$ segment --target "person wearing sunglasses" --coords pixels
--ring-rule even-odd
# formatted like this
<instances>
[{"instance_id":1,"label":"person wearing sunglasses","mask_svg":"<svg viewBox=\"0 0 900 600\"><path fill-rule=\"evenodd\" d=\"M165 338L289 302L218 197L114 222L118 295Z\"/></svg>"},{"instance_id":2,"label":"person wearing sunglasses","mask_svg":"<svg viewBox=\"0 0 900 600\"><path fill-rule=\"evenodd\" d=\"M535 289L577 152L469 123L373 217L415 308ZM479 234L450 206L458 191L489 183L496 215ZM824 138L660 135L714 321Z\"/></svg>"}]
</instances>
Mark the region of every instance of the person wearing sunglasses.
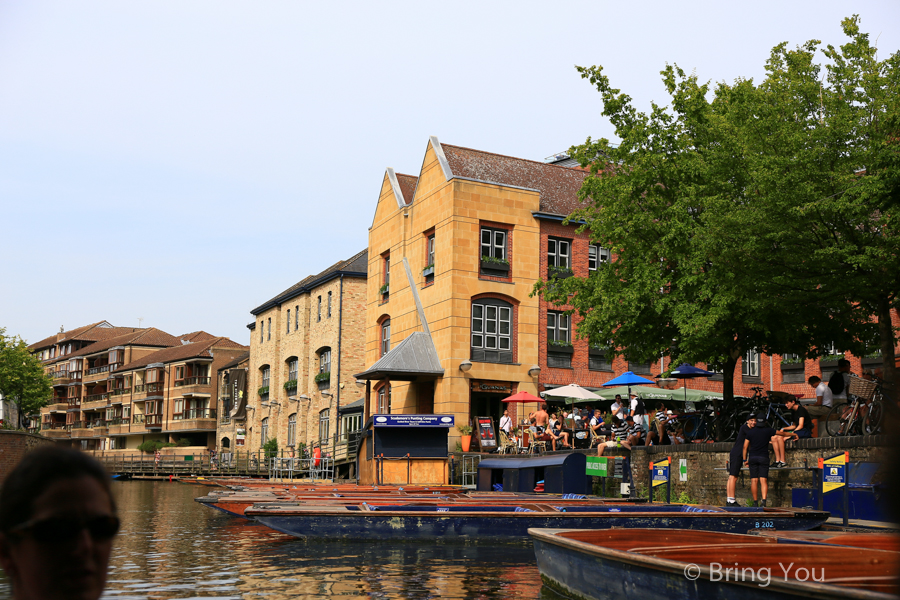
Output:
<instances>
[{"instance_id":1,"label":"person wearing sunglasses","mask_svg":"<svg viewBox=\"0 0 900 600\"><path fill-rule=\"evenodd\" d=\"M14 600L61 599L96 600L103 593L113 539L120 526L110 488L109 476L98 462L80 451L56 446L44 446L27 454L6 478L0 491L0 562L11 583Z\"/></svg>"}]
</instances>

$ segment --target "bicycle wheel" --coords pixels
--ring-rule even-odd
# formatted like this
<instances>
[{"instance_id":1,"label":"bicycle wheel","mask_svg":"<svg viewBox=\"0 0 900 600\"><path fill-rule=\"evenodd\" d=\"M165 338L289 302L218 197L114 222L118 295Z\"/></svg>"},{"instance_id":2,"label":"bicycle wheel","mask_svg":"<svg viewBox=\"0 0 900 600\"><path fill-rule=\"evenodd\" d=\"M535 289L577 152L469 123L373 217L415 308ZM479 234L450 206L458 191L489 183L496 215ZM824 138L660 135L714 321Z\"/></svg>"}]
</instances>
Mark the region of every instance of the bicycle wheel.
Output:
<instances>
[{"instance_id":1,"label":"bicycle wheel","mask_svg":"<svg viewBox=\"0 0 900 600\"><path fill-rule=\"evenodd\" d=\"M880 433L884 418L884 407L881 400L875 400L869 404L864 424L864 430L867 435L872 435Z\"/></svg>"},{"instance_id":2,"label":"bicycle wheel","mask_svg":"<svg viewBox=\"0 0 900 600\"><path fill-rule=\"evenodd\" d=\"M844 402L834 405L825 418L826 422L826 430L829 436L838 436L847 435L847 426L851 412L851 407L848 403Z\"/></svg>"},{"instance_id":3,"label":"bicycle wheel","mask_svg":"<svg viewBox=\"0 0 900 600\"><path fill-rule=\"evenodd\" d=\"M714 430L717 442L726 442L735 441L737 430L737 422L733 416L718 415L713 422L713 430Z\"/></svg>"}]
</instances>

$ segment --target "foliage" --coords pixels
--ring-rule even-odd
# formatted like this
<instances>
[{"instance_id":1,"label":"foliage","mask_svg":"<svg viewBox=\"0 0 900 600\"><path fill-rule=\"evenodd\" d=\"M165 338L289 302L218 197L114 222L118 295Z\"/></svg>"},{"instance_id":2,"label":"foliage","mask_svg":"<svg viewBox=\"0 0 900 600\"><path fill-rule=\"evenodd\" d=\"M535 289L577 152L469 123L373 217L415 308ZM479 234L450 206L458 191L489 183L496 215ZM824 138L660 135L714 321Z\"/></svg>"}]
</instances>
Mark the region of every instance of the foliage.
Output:
<instances>
[{"instance_id":1,"label":"foliage","mask_svg":"<svg viewBox=\"0 0 900 600\"><path fill-rule=\"evenodd\" d=\"M551 278L559 278L573 275L573 270L568 267L550 266L548 269L548 276Z\"/></svg>"},{"instance_id":2,"label":"foliage","mask_svg":"<svg viewBox=\"0 0 900 600\"><path fill-rule=\"evenodd\" d=\"M5 328L0 327L0 393L5 399L18 405L20 421L28 415L38 413L41 407L46 405L51 396L52 388L52 379L44 373L44 369L39 359L31 354L28 350L26 342L17 336L7 336Z\"/></svg>"},{"instance_id":3,"label":"foliage","mask_svg":"<svg viewBox=\"0 0 900 600\"><path fill-rule=\"evenodd\" d=\"M497 257L494 257L486 255L481 255L481 262L502 265L509 265L509 261L505 259Z\"/></svg>"},{"instance_id":4,"label":"foliage","mask_svg":"<svg viewBox=\"0 0 900 600\"><path fill-rule=\"evenodd\" d=\"M573 346L573 342L562 340L548 340L548 345L552 346L563 347L568 348Z\"/></svg>"},{"instance_id":5,"label":"foliage","mask_svg":"<svg viewBox=\"0 0 900 600\"><path fill-rule=\"evenodd\" d=\"M286 381L283 386L284 390L287 391L296 390L297 388L297 380L289 380L291 381Z\"/></svg>"},{"instance_id":6,"label":"foliage","mask_svg":"<svg viewBox=\"0 0 900 600\"><path fill-rule=\"evenodd\" d=\"M316 375L314 379L318 383L324 382L330 380L330 372L321 372Z\"/></svg>"},{"instance_id":7,"label":"foliage","mask_svg":"<svg viewBox=\"0 0 900 600\"><path fill-rule=\"evenodd\" d=\"M262 449L267 457L277 456L278 450L278 443L276 438L272 438L267 440L262 446Z\"/></svg>"},{"instance_id":8,"label":"foliage","mask_svg":"<svg viewBox=\"0 0 900 600\"><path fill-rule=\"evenodd\" d=\"M805 358L800 355L792 354L794 355L787 355L782 357L781 361L781 365L803 365L805 362ZM821 360L825 360L824 358Z\"/></svg>"},{"instance_id":9,"label":"foliage","mask_svg":"<svg viewBox=\"0 0 900 600\"><path fill-rule=\"evenodd\" d=\"M845 358L844 354L830 354L828 355L821 356L819 360L822 362L836 362Z\"/></svg>"},{"instance_id":10,"label":"foliage","mask_svg":"<svg viewBox=\"0 0 900 600\"><path fill-rule=\"evenodd\" d=\"M456 427L460 434L464 436L471 435L472 431L473 430L471 426L467 425L458 425Z\"/></svg>"},{"instance_id":11,"label":"foliage","mask_svg":"<svg viewBox=\"0 0 900 600\"><path fill-rule=\"evenodd\" d=\"M386 283L379 288L379 294L382 295L387 295L389 292L389 285L390 284Z\"/></svg>"},{"instance_id":12,"label":"foliage","mask_svg":"<svg viewBox=\"0 0 900 600\"><path fill-rule=\"evenodd\" d=\"M171 447L175 445L168 442L164 442L160 440L147 440L139 445L137 448L139 451L147 453L155 453L159 449L167 447Z\"/></svg>"},{"instance_id":13,"label":"foliage","mask_svg":"<svg viewBox=\"0 0 900 600\"><path fill-rule=\"evenodd\" d=\"M673 360L722 365L725 397L733 398L733 373L740 356L752 349L773 354L795 353L814 356L833 344L855 353L863 351L863 341L880 334L887 379L893 360L894 335L884 307L896 306L900 285L899 237L891 219L896 220L900 157L898 78L900 54L877 63L867 36L859 32L857 17L842 22L850 42L839 49L827 46L827 78L813 59L819 42L809 42L791 52L784 43L774 48L759 86L746 78L712 87L671 64L661 71L672 107L653 105L649 114L637 111L628 96L613 87L600 66L577 68L600 92L607 115L621 140L619 146L591 138L569 152L591 171L579 194L586 206L570 215L570 220L583 220L592 242L611 249L612 261L590 277L538 283L534 290L555 305L569 305L582 319L577 334L595 343L611 340L615 352L641 362L669 355Z\"/></svg>"},{"instance_id":14,"label":"foliage","mask_svg":"<svg viewBox=\"0 0 900 600\"><path fill-rule=\"evenodd\" d=\"M270 390L269 386L263 386L258 389L258 394L261 396L268 394Z\"/></svg>"},{"instance_id":15,"label":"foliage","mask_svg":"<svg viewBox=\"0 0 900 600\"><path fill-rule=\"evenodd\" d=\"M424 273L430 270L432 270L433 272L434 267L434 263L432 263L424 267L423 272Z\"/></svg>"},{"instance_id":16,"label":"foliage","mask_svg":"<svg viewBox=\"0 0 900 600\"><path fill-rule=\"evenodd\" d=\"M675 503L686 504L698 504L700 503L697 499L692 498L687 490L682 490L674 501Z\"/></svg>"}]
</instances>

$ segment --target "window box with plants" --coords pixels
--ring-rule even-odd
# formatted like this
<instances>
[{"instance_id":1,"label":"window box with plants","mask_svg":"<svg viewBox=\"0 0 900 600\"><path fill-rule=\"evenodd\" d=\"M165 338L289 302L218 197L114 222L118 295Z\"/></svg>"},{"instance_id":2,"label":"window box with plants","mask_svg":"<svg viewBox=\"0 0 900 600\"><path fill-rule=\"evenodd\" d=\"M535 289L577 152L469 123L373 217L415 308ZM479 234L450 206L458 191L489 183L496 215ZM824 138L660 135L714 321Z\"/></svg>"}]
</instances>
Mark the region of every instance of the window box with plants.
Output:
<instances>
[{"instance_id":1,"label":"window box with plants","mask_svg":"<svg viewBox=\"0 0 900 600\"><path fill-rule=\"evenodd\" d=\"M844 354L831 354L823 356L819 359L820 368L825 369L831 368L836 369L838 364L838 361L844 359Z\"/></svg>"},{"instance_id":2,"label":"window box with plants","mask_svg":"<svg viewBox=\"0 0 900 600\"><path fill-rule=\"evenodd\" d=\"M320 390L328 389L330 385L330 372L321 372L316 375L314 379L318 386Z\"/></svg>"},{"instance_id":3,"label":"window box with plants","mask_svg":"<svg viewBox=\"0 0 900 600\"><path fill-rule=\"evenodd\" d=\"M574 276L573 270L569 267L562 267L550 266L548 269L548 278L560 280L568 278Z\"/></svg>"},{"instance_id":4,"label":"window box with plants","mask_svg":"<svg viewBox=\"0 0 900 600\"><path fill-rule=\"evenodd\" d=\"M390 284L386 283L379 288L379 295L383 298L381 299L386 300L389 296L389 285Z\"/></svg>"},{"instance_id":5,"label":"window box with plants","mask_svg":"<svg viewBox=\"0 0 900 600\"><path fill-rule=\"evenodd\" d=\"M548 340L547 349L549 353L558 354L574 354L574 347L572 342L556 340Z\"/></svg>"},{"instance_id":6,"label":"window box with plants","mask_svg":"<svg viewBox=\"0 0 900 600\"><path fill-rule=\"evenodd\" d=\"M427 278L427 277L435 275L434 274L434 264L428 264L423 270L422 275Z\"/></svg>"},{"instance_id":7,"label":"window box with plants","mask_svg":"<svg viewBox=\"0 0 900 600\"><path fill-rule=\"evenodd\" d=\"M879 351L874 351L876 352L871 352L865 355L861 358L861 364L863 368L877 368L883 365L883 354Z\"/></svg>"},{"instance_id":8,"label":"window box with plants","mask_svg":"<svg viewBox=\"0 0 900 600\"><path fill-rule=\"evenodd\" d=\"M782 371L803 371L805 368L805 358L793 356L783 356L780 364Z\"/></svg>"},{"instance_id":9,"label":"window box with plants","mask_svg":"<svg viewBox=\"0 0 900 600\"><path fill-rule=\"evenodd\" d=\"M292 396L296 395L297 385L297 380L291 380L285 382L283 387L286 392L288 396Z\"/></svg>"},{"instance_id":10,"label":"window box with plants","mask_svg":"<svg viewBox=\"0 0 900 600\"><path fill-rule=\"evenodd\" d=\"M268 396L270 390L270 386L263 386L258 389L258 395L262 397L263 396Z\"/></svg>"},{"instance_id":11,"label":"window box with plants","mask_svg":"<svg viewBox=\"0 0 900 600\"><path fill-rule=\"evenodd\" d=\"M509 261L505 259L482 255L480 263L482 272L487 275L503 275L508 274L510 267Z\"/></svg>"}]
</instances>

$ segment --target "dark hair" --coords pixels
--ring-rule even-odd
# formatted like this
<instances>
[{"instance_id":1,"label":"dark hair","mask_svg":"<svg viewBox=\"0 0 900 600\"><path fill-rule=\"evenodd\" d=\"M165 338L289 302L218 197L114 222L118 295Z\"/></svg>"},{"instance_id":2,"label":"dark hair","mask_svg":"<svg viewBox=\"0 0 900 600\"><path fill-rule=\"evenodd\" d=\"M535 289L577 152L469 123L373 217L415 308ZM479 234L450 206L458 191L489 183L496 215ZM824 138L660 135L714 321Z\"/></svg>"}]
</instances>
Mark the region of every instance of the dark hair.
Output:
<instances>
[{"instance_id":1,"label":"dark hair","mask_svg":"<svg viewBox=\"0 0 900 600\"><path fill-rule=\"evenodd\" d=\"M545 411L545 413L548 409L548 404L545 402L540 405L541 410Z\"/></svg>"},{"instance_id":2,"label":"dark hair","mask_svg":"<svg viewBox=\"0 0 900 600\"><path fill-rule=\"evenodd\" d=\"M29 452L7 476L0 491L0 532L7 533L16 526L29 521L32 517L33 508L32 503L46 490L58 481L88 477L95 479L108 496L114 513L115 504L110 487L110 477L100 463L88 455L78 450L54 445L47 445Z\"/></svg>"},{"instance_id":3,"label":"dark hair","mask_svg":"<svg viewBox=\"0 0 900 600\"><path fill-rule=\"evenodd\" d=\"M810 385L814 385L814 382L821 382L821 378L817 376L814 375L809 377L807 383Z\"/></svg>"},{"instance_id":4,"label":"dark hair","mask_svg":"<svg viewBox=\"0 0 900 600\"><path fill-rule=\"evenodd\" d=\"M849 360L845 359L839 359L837 365L839 369L850 365L851 364Z\"/></svg>"}]
</instances>

